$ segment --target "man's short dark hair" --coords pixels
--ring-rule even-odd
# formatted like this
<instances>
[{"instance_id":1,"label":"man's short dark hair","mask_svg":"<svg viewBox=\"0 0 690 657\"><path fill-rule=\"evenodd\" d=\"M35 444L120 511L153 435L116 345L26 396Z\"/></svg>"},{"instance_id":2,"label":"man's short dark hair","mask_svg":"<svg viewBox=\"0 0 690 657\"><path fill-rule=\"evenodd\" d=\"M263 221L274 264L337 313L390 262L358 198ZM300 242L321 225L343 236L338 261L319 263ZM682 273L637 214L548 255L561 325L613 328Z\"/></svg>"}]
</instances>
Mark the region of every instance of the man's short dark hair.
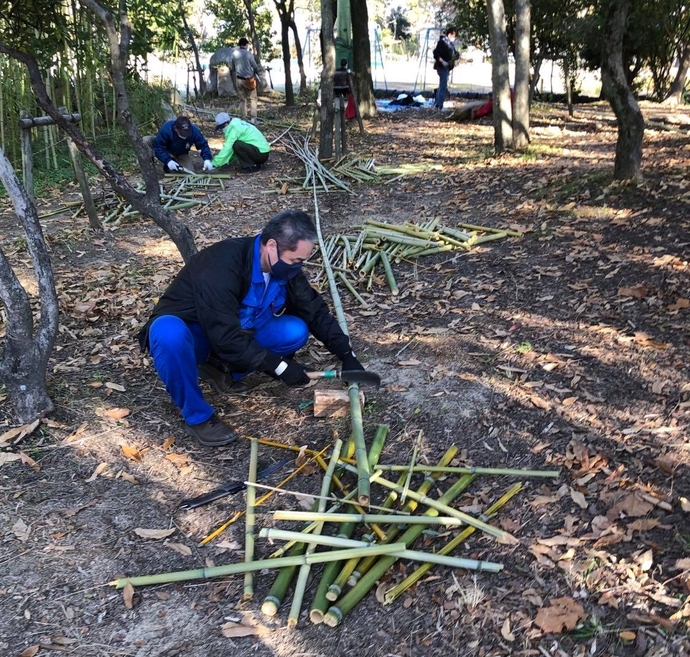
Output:
<instances>
[{"instance_id":1,"label":"man's short dark hair","mask_svg":"<svg viewBox=\"0 0 690 657\"><path fill-rule=\"evenodd\" d=\"M238 44L241 47L246 47L248 44L249 43L247 39L243 37L239 39Z\"/></svg>"},{"instance_id":2,"label":"man's short dark hair","mask_svg":"<svg viewBox=\"0 0 690 657\"><path fill-rule=\"evenodd\" d=\"M294 251L299 241L317 242L318 238L315 226L310 216L301 210L284 210L273 217L266 225L261 234L261 243L266 244L271 238L276 241L280 249L287 251Z\"/></svg>"},{"instance_id":3,"label":"man's short dark hair","mask_svg":"<svg viewBox=\"0 0 690 657\"><path fill-rule=\"evenodd\" d=\"M456 34L456 29L455 27L451 25L446 28L445 33L447 35L451 33Z\"/></svg>"},{"instance_id":4,"label":"man's short dark hair","mask_svg":"<svg viewBox=\"0 0 690 657\"><path fill-rule=\"evenodd\" d=\"M349 67L348 66L348 61L346 58L342 58L340 61L340 67L343 68Z\"/></svg>"}]
</instances>

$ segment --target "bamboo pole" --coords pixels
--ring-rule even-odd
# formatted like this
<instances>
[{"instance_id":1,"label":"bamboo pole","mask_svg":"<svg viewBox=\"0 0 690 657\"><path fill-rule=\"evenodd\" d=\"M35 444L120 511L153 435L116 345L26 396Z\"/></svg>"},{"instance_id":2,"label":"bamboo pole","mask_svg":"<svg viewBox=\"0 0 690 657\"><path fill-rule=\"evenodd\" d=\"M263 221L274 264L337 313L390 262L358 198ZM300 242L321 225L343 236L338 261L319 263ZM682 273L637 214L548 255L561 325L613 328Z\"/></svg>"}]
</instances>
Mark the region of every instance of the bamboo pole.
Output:
<instances>
[{"instance_id":1,"label":"bamboo pole","mask_svg":"<svg viewBox=\"0 0 690 657\"><path fill-rule=\"evenodd\" d=\"M310 572L310 564L306 563L300 568L291 606L288 619L288 627L293 629L297 625L308 577ZM322 481L321 494L322 498L326 497L330 491L332 481L332 477L342 448L342 442L339 438L335 444L327 470ZM322 521L316 529L311 533L306 536L313 537L321 533L323 523ZM324 499L320 499L318 506L318 512L323 513L326 507L326 503ZM316 546L311 544L307 549L305 554L307 557L314 553Z\"/></svg>"},{"instance_id":2,"label":"bamboo pole","mask_svg":"<svg viewBox=\"0 0 690 657\"><path fill-rule=\"evenodd\" d=\"M385 593L384 598L384 604L390 604L428 572L433 565L428 563L420 566L397 585ZM487 509L485 516L490 517L497 513L511 498L521 490L522 485L518 483L512 486L504 495ZM438 553L440 555L448 555L459 545L463 542L477 530L473 527L468 527L446 544Z\"/></svg>"},{"instance_id":3,"label":"bamboo pole","mask_svg":"<svg viewBox=\"0 0 690 657\"><path fill-rule=\"evenodd\" d=\"M338 605L332 605L324 617L324 623L332 627L337 626L345 615L359 602L396 560L395 556L391 559L381 558L364 574L359 582L339 601ZM438 500L443 504L450 503L456 498L474 477L474 475L465 475L447 490ZM400 537L400 541L407 547L413 543L423 530L423 526L412 526ZM429 516L437 516L439 511L434 508L428 508L424 515Z\"/></svg>"},{"instance_id":4,"label":"bamboo pole","mask_svg":"<svg viewBox=\"0 0 690 657\"><path fill-rule=\"evenodd\" d=\"M535 477L554 478L560 475L560 471L550 470L530 470L477 467L473 466L466 467L446 466L416 465L411 468L413 472L431 472L451 474L469 474L492 475L500 475L526 477ZM375 469L383 471L404 472L409 470L410 466L406 465L388 464L378 464Z\"/></svg>"},{"instance_id":5,"label":"bamboo pole","mask_svg":"<svg viewBox=\"0 0 690 657\"><path fill-rule=\"evenodd\" d=\"M487 534L496 538L501 542L507 544L515 544L519 543L518 539L507 532L492 526L463 512L454 509L443 503L413 491L408 491L408 495L420 503L442 512L450 516L459 518L463 520L469 525L473 526ZM376 483L401 493L402 489L394 483L381 477L374 475L373 479ZM348 469L352 469L352 466L347 466Z\"/></svg>"},{"instance_id":6,"label":"bamboo pole","mask_svg":"<svg viewBox=\"0 0 690 657\"><path fill-rule=\"evenodd\" d=\"M350 576L346 582L352 586L372 567L376 559L372 558L367 558L360 561L352 571ZM422 494L426 494L430 490L440 475L435 473L426 476L417 489L417 493ZM396 524L392 524L387 531L386 536L381 543L391 543L395 541L400 531L400 525ZM451 445L442 456L438 464L442 466L451 462L457 452L457 446ZM418 506L418 501L411 499L406 502L402 509L411 513L415 511ZM406 474L401 472L397 485L399 488L403 485L406 478ZM399 495L399 491L390 490L389 492ZM469 485L472 479L467 479L465 485ZM463 489L459 488L458 494Z\"/></svg>"},{"instance_id":7,"label":"bamboo pole","mask_svg":"<svg viewBox=\"0 0 690 657\"><path fill-rule=\"evenodd\" d=\"M254 539L256 515L255 516L256 490L253 484L256 483L257 475L258 451L258 441L254 438L251 442L247 492L246 497L245 543L245 562L249 563L254 559ZM246 571L244 578L244 590L242 598L243 602L252 601L254 594L254 578L253 571Z\"/></svg>"},{"instance_id":8,"label":"bamboo pole","mask_svg":"<svg viewBox=\"0 0 690 657\"><path fill-rule=\"evenodd\" d=\"M320 513L308 511L288 510L277 510L272 513L275 521L308 521L342 523L367 523L376 522L400 525L413 525L418 524L451 527L467 526L465 522L459 518L438 516L439 517L429 517L416 515L404 516L391 516L387 514L357 513Z\"/></svg>"},{"instance_id":9,"label":"bamboo pole","mask_svg":"<svg viewBox=\"0 0 690 657\"><path fill-rule=\"evenodd\" d=\"M459 227L474 231L480 231L492 233L504 233L508 236L517 237L522 237L521 233L514 231L507 230L494 228L471 224L461 223L457 223Z\"/></svg>"},{"instance_id":10,"label":"bamboo pole","mask_svg":"<svg viewBox=\"0 0 690 657\"><path fill-rule=\"evenodd\" d=\"M302 555L285 557L274 559L258 560L248 563L243 562L183 571L178 571L144 576L126 577L110 581L109 585L122 590L129 582L133 587L212 578L244 573L250 570L254 571L310 564L323 563L336 560L345 560L358 556L362 556L370 554L382 555L387 554L395 554L403 551L406 547L401 543L385 545L375 545L365 548L352 548L322 552L316 552L310 555Z\"/></svg>"},{"instance_id":11,"label":"bamboo pole","mask_svg":"<svg viewBox=\"0 0 690 657\"><path fill-rule=\"evenodd\" d=\"M435 553L428 553L416 550L406 549L396 554L396 558L400 558L451 567L492 572L498 572L504 568L500 563L452 557ZM260 537L275 540L292 540L303 541L313 545L320 545L344 549L361 547L365 548L371 546L368 542L323 535L308 534L271 528L265 528L260 531Z\"/></svg>"}]
</instances>

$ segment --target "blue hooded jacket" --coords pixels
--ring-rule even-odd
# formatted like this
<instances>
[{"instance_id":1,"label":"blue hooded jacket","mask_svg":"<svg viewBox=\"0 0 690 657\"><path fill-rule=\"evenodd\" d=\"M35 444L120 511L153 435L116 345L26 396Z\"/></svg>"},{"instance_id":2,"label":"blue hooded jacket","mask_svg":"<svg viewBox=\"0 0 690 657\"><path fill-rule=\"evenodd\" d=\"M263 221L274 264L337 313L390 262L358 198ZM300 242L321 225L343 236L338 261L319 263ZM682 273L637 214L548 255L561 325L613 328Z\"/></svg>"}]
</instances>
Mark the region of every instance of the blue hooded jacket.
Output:
<instances>
[{"instance_id":1,"label":"blue hooded jacket","mask_svg":"<svg viewBox=\"0 0 690 657\"><path fill-rule=\"evenodd\" d=\"M191 132L188 138L184 139L180 138L174 130L175 120L169 120L163 124L154 139L153 144L153 150L155 155L163 164L167 164L170 160L178 156L187 154L193 144L201 153L202 160L212 160L212 154L210 148L206 139L196 125L191 124Z\"/></svg>"}]
</instances>

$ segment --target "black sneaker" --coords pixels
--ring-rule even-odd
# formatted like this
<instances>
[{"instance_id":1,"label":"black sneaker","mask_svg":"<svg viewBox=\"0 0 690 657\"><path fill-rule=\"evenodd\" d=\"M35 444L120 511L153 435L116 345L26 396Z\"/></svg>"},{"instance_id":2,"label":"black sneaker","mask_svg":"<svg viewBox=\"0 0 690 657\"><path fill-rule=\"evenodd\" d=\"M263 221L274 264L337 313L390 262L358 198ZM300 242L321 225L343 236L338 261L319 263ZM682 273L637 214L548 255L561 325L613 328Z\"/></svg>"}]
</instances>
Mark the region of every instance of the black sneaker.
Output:
<instances>
[{"instance_id":1,"label":"black sneaker","mask_svg":"<svg viewBox=\"0 0 690 657\"><path fill-rule=\"evenodd\" d=\"M215 368L207 363L203 363L198 366L198 374L200 379L206 382L220 394L229 395L239 395L249 392L249 387L241 381L236 381L232 379L232 375Z\"/></svg>"},{"instance_id":2,"label":"black sneaker","mask_svg":"<svg viewBox=\"0 0 690 657\"><path fill-rule=\"evenodd\" d=\"M249 174L258 172L261 168L260 165L254 165L246 167L242 167L239 172L241 174Z\"/></svg>"},{"instance_id":3,"label":"black sneaker","mask_svg":"<svg viewBox=\"0 0 690 657\"><path fill-rule=\"evenodd\" d=\"M202 446L213 447L218 447L228 445L235 441L238 437L235 431L226 424L214 413L209 420L200 424L194 425L185 424L185 428L189 434L195 437Z\"/></svg>"}]
</instances>

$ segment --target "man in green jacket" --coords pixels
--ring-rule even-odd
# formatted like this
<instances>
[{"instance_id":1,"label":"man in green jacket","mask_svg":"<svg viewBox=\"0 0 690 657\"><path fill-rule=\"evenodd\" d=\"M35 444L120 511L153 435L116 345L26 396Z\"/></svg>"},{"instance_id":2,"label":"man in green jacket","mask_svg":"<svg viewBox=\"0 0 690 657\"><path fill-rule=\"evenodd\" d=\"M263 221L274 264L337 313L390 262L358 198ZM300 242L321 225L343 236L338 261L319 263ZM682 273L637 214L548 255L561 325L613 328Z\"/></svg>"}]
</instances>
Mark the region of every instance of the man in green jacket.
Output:
<instances>
[{"instance_id":1,"label":"man in green jacket","mask_svg":"<svg viewBox=\"0 0 690 657\"><path fill-rule=\"evenodd\" d=\"M227 113L221 112L216 117L216 130L223 130L225 137L225 142L220 152L212 159L213 167L222 167L236 160L241 174L253 173L260 170L261 166L268 160L270 149L269 143L256 126L238 118L231 118Z\"/></svg>"}]
</instances>

